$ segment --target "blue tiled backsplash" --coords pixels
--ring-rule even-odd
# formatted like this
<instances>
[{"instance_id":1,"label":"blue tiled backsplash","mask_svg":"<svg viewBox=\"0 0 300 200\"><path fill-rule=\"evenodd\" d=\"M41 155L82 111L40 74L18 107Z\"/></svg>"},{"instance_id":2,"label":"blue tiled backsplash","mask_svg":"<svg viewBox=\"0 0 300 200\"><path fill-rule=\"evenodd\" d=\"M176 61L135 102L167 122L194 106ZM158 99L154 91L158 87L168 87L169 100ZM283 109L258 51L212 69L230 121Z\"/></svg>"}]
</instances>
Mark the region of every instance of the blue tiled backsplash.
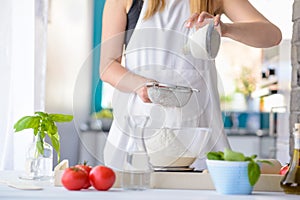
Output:
<instances>
[{"instance_id":1,"label":"blue tiled backsplash","mask_svg":"<svg viewBox=\"0 0 300 200\"><path fill-rule=\"evenodd\" d=\"M258 130L258 129L263 130L268 130L269 128L269 117L270 113L264 112L222 112L223 119L224 123L224 128L227 129L237 128L239 129Z\"/></svg>"}]
</instances>

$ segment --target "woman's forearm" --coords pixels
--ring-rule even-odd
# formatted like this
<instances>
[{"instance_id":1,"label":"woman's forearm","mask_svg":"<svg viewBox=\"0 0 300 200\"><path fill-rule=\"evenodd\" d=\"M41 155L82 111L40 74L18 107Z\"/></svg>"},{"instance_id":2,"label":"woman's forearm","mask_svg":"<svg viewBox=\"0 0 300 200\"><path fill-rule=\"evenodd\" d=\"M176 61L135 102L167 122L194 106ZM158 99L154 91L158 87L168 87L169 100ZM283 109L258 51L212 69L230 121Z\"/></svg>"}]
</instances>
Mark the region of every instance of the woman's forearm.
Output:
<instances>
[{"instance_id":1,"label":"woman's forearm","mask_svg":"<svg viewBox=\"0 0 300 200\"><path fill-rule=\"evenodd\" d=\"M117 89L124 92L136 92L137 90L145 85L145 83L149 81L147 78L140 76L129 71L125 68L117 61L113 61L110 65L104 68L104 70L101 70L100 74L101 80L108 83Z\"/></svg>"},{"instance_id":2,"label":"woman's forearm","mask_svg":"<svg viewBox=\"0 0 300 200\"><path fill-rule=\"evenodd\" d=\"M281 31L275 26L271 23L267 22L262 22L258 21L260 22L242 22L228 23L224 23L224 28L222 31L222 36L227 37L232 39L254 47L261 48L266 48L274 46L279 44L282 38Z\"/></svg>"},{"instance_id":3,"label":"woman's forearm","mask_svg":"<svg viewBox=\"0 0 300 200\"><path fill-rule=\"evenodd\" d=\"M248 0L222 0L223 4L223 13L234 23L227 23L221 24L222 35L243 43L247 45L259 48L266 48L274 46L279 44L282 38L281 33L278 27L273 24L259 12L250 4Z\"/></svg>"}]
</instances>

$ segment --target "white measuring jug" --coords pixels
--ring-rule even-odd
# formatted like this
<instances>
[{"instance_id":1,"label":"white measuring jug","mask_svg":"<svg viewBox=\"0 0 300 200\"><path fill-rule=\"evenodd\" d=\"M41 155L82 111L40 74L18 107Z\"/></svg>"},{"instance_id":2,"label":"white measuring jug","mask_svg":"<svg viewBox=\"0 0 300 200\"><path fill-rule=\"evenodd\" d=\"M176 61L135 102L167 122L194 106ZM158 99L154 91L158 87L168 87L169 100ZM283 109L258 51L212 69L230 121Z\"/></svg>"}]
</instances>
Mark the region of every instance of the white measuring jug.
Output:
<instances>
[{"instance_id":1,"label":"white measuring jug","mask_svg":"<svg viewBox=\"0 0 300 200\"><path fill-rule=\"evenodd\" d=\"M214 20L212 19L206 19L204 23L204 26L201 27L197 30L194 26L191 30L191 32L187 38L187 42L185 44L183 48L183 52L185 55L190 54L194 57L200 59L208 60L212 60L215 59L218 53L220 45L221 39L221 37L217 27L214 24Z\"/></svg>"}]
</instances>

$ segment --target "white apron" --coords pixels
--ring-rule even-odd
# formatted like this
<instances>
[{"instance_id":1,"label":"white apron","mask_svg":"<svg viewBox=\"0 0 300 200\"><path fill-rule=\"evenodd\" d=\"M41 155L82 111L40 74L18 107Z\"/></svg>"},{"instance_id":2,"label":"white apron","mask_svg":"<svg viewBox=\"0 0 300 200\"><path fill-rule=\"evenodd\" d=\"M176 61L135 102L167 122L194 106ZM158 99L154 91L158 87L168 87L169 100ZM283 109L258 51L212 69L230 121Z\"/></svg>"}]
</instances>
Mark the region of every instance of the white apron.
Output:
<instances>
[{"instance_id":1,"label":"white apron","mask_svg":"<svg viewBox=\"0 0 300 200\"><path fill-rule=\"evenodd\" d=\"M126 50L125 55L126 68L133 72L157 81L163 83L185 86L199 89L200 93L194 93L187 105L181 108L166 108L159 105L144 103L138 98L133 98L133 94L123 93L116 90L113 96L114 121L110 130L104 150L104 161L106 165L118 170L122 169L126 146L128 139L126 131L124 128L124 116L128 114L146 115L151 117L151 122L148 127L154 128L171 127L203 127L211 129L210 138L204 152L222 150L226 147L230 147L223 129L223 124L219 102L219 97L217 85L217 71L213 60L206 60L196 59L189 55L184 55L183 49L189 30L184 25L185 20L189 18L190 14L189 0L166 0L166 9L162 12L158 12L148 20L144 20L143 17L148 5L148 0L145 0L141 14ZM192 167L199 170L206 168L203 164L205 157L201 156L194 163Z\"/></svg>"}]
</instances>

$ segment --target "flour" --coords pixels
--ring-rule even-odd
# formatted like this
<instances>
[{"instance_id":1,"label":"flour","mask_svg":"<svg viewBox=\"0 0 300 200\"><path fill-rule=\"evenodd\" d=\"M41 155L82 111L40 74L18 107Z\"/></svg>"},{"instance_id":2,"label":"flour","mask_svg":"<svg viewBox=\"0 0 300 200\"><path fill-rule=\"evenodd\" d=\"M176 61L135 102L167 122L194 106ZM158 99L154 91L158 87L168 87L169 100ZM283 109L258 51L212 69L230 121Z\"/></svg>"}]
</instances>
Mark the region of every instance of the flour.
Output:
<instances>
[{"instance_id":1,"label":"flour","mask_svg":"<svg viewBox=\"0 0 300 200\"><path fill-rule=\"evenodd\" d=\"M195 160L196 156L188 150L188 146L183 144L178 137L180 133L168 128L164 128L159 130L158 130L151 137L146 139L145 142L150 159L151 164L155 166L188 166Z\"/></svg>"}]
</instances>

